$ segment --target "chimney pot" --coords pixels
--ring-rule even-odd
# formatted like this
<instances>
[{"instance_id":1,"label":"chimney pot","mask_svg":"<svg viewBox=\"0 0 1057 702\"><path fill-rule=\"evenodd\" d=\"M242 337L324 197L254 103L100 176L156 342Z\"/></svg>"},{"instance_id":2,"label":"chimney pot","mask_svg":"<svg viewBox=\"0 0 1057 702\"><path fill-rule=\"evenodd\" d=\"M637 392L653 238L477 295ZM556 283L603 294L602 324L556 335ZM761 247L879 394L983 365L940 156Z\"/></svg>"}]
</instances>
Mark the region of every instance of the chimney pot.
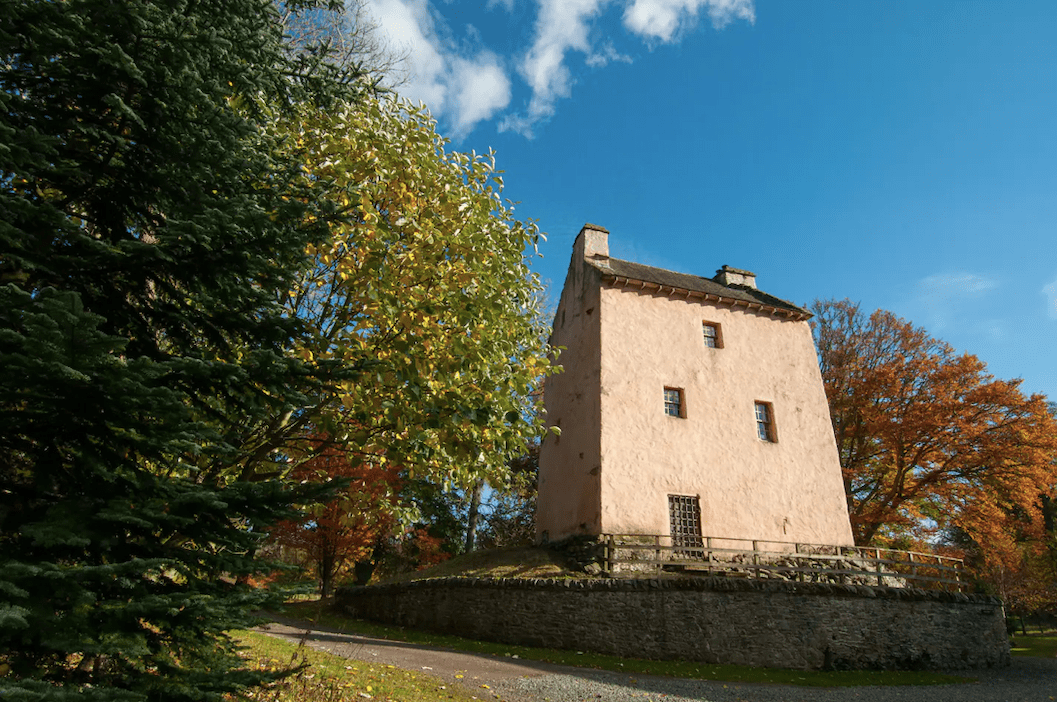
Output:
<instances>
[{"instance_id":1,"label":"chimney pot","mask_svg":"<svg viewBox=\"0 0 1057 702\"><path fill-rule=\"evenodd\" d=\"M723 265L721 269L717 270L716 275L713 280L725 286L744 286L756 289L755 274L749 271L731 267L727 265Z\"/></svg>"},{"instance_id":2,"label":"chimney pot","mask_svg":"<svg viewBox=\"0 0 1057 702\"><path fill-rule=\"evenodd\" d=\"M584 259L608 260L609 256L608 239L609 230L597 225L587 223L582 227L573 248L582 248L582 255Z\"/></svg>"}]
</instances>

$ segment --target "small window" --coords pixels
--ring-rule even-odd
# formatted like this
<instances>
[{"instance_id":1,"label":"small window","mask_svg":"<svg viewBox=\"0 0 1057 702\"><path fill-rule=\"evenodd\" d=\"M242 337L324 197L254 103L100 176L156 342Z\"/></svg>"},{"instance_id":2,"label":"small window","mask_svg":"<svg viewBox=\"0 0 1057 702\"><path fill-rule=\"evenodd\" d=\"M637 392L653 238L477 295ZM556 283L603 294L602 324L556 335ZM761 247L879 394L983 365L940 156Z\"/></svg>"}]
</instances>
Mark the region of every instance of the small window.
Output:
<instances>
[{"instance_id":1,"label":"small window","mask_svg":"<svg viewBox=\"0 0 1057 702\"><path fill-rule=\"evenodd\" d=\"M698 496L669 495L670 526L671 530L672 545L678 548L702 548L701 514ZM693 553L681 550L675 552L680 554Z\"/></svg>"},{"instance_id":2,"label":"small window","mask_svg":"<svg viewBox=\"0 0 1057 702\"><path fill-rule=\"evenodd\" d=\"M777 441L774 421L773 408L770 403L757 401L755 404L755 409L758 437L761 441L773 442Z\"/></svg>"},{"instance_id":3,"label":"small window","mask_svg":"<svg viewBox=\"0 0 1057 702\"><path fill-rule=\"evenodd\" d=\"M684 411L683 394L681 389L665 387L664 392L664 397L665 413L670 416L677 417L685 417Z\"/></svg>"},{"instance_id":4,"label":"small window","mask_svg":"<svg viewBox=\"0 0 1057 702\"><path fill-rule=\"evenodd\" d=\"M722 338L720 325L709 322L702 322L702 328L704 345L709 348L722 348Z\"/></svg>"}]
</instances>

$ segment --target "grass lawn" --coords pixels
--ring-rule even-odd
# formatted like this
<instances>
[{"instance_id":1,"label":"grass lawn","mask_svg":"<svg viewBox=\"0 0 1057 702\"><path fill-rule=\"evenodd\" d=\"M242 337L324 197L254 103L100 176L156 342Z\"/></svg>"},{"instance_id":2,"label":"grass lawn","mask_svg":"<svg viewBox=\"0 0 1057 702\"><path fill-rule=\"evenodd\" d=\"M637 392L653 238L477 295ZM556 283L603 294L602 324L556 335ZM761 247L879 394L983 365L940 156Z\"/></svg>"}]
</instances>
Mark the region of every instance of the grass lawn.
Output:
<instances>
[{"instance_id":1,"label":"grass lawn","mask_svg":"<svg viewBox=\"0 0 1057 702\"><path fill-rule=\"evenodd\" d=\"M276 670L308 663L310 667L269 687L260 688L249 694L251 699L272 702L361 702L365 700L411 702L434 702L443 701L470 702L485 695L474 697L465 689L430 676L385 665L371 664L343 658L256 632L240 631L233 635L245 648L243 656L255 667Z\"/></svg>"},{"instance_id":2,"label":"grass lawn","mask_svg":"<svg viewBox=\"0 0 1057 702\"><path fill-rule=\"evenodd\" d=\"M572 666L606 670L629 674L651 675L731 682L784 684L827 687L875 685L923 685L971 682L975 679L929 672L903 671L808 671L708 664L685 661L656 661L622 658L594 653L516 646L479 641L348 619L320 602L291 602L284 611L285 615L344 632L498 656L506 656Z\"/></svg>"},{"instance_id":3,"label":"grass lawn","mask_svg":"<svg viewBox=\"0 0 1057 702\"><path fill-rule=\"evenodd\" d=\"M1057 635L1016 635L1011 640L1011 651L1014 656L1025 656L1051 658L1057 657Z\"/></svg>"},{"instance_id":4,"label":"grass lawn","mask_svg":"<svg viewBox=\"0 0 1057 702\"><path fill-rule=\"evenodd\" d=\"M587 574L571 570L568 563L554 552L548 549L536 547L505 547L462 554L426 569L398 574L373 583L395 583L421 579L453 576L468 577L560 578L587 578Z\"/></svg>"}]
</instances>

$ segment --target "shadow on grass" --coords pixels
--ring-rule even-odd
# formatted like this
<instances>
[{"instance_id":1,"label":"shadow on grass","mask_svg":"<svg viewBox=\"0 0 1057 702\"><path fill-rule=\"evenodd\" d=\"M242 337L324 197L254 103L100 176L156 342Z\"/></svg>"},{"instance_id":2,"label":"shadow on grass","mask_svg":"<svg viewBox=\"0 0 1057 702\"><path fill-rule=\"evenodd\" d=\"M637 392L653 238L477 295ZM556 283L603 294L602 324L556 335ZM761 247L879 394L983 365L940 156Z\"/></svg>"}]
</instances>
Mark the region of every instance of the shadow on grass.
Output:
<instances>
[{"instance_id":1,"label":"shadow on grass","mask_svg":"<svg viewBox=\"0 0 1057 702\"><path fill-rule=\"evenodd\" d=\"M1057 658L1057 634L1039 635L1035 634L1017 635L1011 638L1011 651L1014 656L1023 656L1047 658Z\"/></svg>"},{"instance_id":2,"label":"shadow on grass","mask_svg":"<svg viewBox=\"0 0 1057 702\"><path fill-rule=\"evenodd\" d=\"M478 698L469 691L457 689L437 677L384 665L348 660L343 657L312 649L295 642L252 631L242 631L232 633L242 648L242 655L251 669L274 670L302 668L280 681L249 693L246 699L273 702L359 702L372 698L410 702L471 702Z\"/></svg>"}]
</instances>

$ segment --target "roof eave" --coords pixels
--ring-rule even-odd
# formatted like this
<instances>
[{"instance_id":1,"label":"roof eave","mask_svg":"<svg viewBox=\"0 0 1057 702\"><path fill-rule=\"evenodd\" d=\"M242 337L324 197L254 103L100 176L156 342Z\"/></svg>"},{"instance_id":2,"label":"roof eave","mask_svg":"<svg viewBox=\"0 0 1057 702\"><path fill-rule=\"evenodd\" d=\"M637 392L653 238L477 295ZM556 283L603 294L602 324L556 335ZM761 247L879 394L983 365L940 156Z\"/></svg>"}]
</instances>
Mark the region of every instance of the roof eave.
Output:
<instances>
[{"instance_id":1,"label":"roof eave","mask_svg":"<svg viewBox=\"0 0 1057 702\"><path fill-rule=\"evenodd\" d=\"M680 296L684 299L699 299L705 302L711 302L736 308L743 308L775 317L795 321L807 321L814 315L799 309L795 310L769 305L759 302L752 302L722 295L662 284L611 274L602 273L602 282L622 288L634 287L641 291L672 297Z\"/></svg>"}]
</instances>

